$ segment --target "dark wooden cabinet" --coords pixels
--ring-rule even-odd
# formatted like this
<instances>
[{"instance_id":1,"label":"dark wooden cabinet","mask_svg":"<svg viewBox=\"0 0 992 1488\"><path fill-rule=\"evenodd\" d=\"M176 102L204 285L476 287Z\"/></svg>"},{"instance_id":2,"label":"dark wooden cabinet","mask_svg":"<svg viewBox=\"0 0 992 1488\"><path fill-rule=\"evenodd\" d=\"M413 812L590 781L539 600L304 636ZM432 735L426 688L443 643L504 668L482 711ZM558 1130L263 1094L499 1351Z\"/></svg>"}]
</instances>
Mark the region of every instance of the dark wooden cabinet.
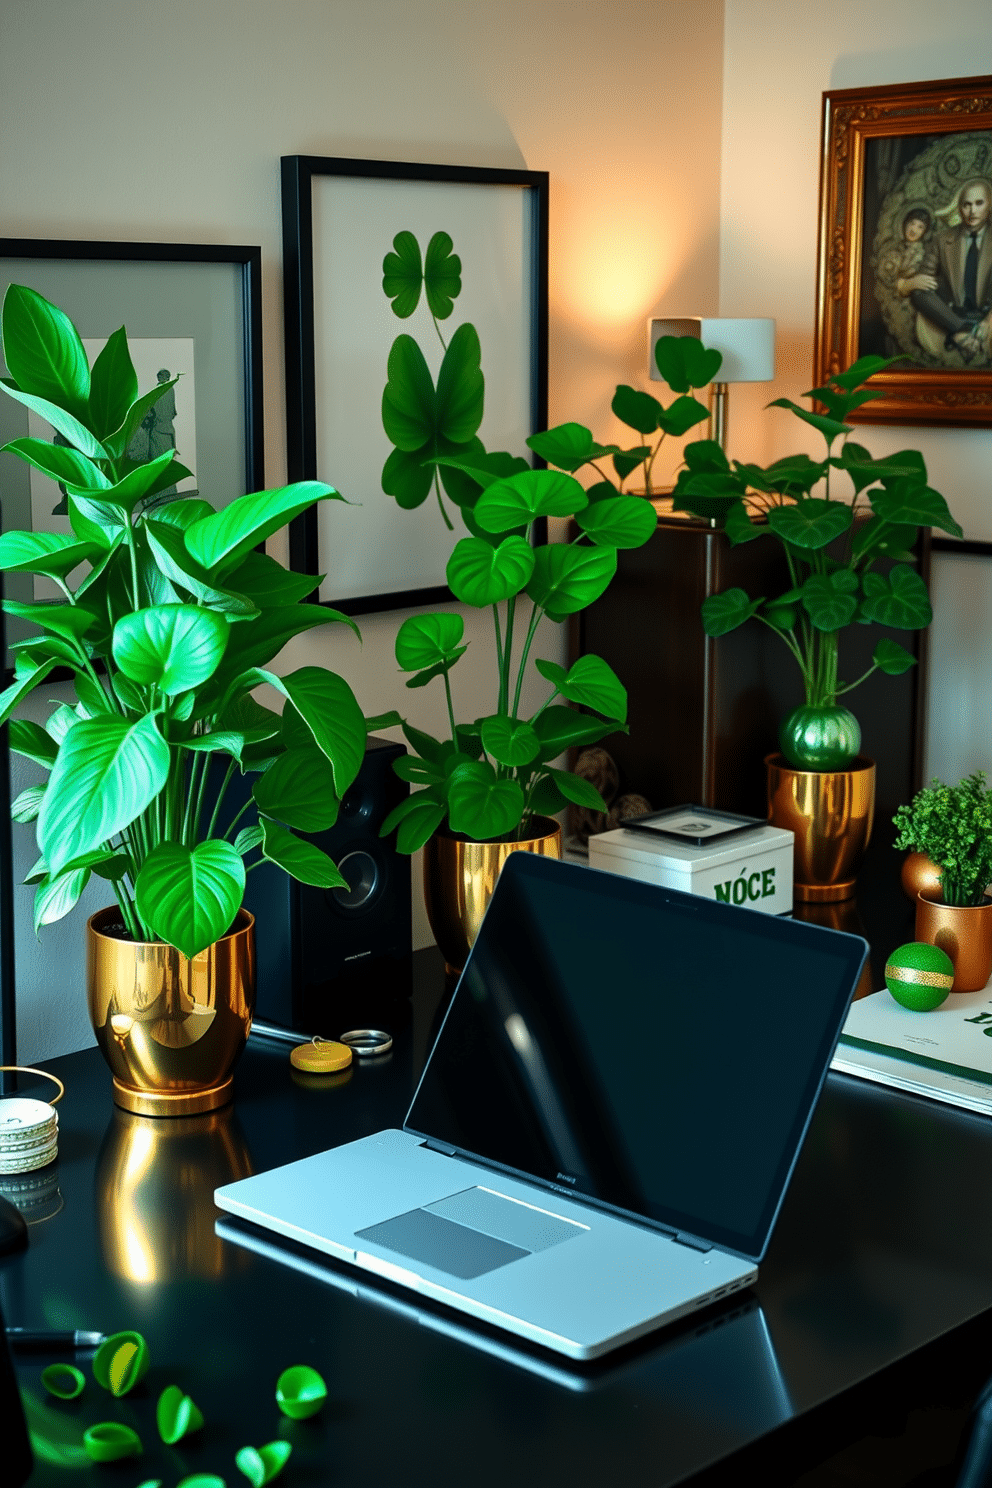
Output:
<instances>
[{"instance_id":1,"label":"dark wooden cabinet","mask_svg":"<svg viewBox=\"0 0 992 1488\"><path fill-rule=\"evenodd\" d=\"M602 598L577 616L572 635L573 655L596 653L612 666L629 691L629 735L616 734L602 742L620 770L620 791L639 791L657 808L689 801L763 817L766 813L764 756L776 749L779 721L802 701L802 677L780 638L755 620L719 640L704 635L699 609L706 596L738 585L754 597L784 592L790 582L781 547L770 535L733 548L724 533L700 521L660 515L655 535L641 548L619 552L617 576ZM918 656L918 665L899 678L875 674L847 700L861 723L863 752L878 761L877 812L890 814L918 788L926 632L892 632L892 636ZM875 625L849 629L841 641L841 673L848 680L866 671L883 629ZM929 555L928 532L916 555L926 578Z\"/></svg>"}]
</instances>

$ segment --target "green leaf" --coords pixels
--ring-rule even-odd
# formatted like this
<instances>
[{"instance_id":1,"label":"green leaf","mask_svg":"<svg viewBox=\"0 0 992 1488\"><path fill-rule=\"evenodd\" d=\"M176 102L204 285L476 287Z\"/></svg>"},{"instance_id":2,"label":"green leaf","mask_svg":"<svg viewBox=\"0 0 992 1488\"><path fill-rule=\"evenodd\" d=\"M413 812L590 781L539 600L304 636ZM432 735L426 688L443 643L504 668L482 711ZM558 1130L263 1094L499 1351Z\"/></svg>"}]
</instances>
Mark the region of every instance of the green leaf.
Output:
<instances>
[{"instance_id":1,"label":"green leaf","mask_svg":"<svg viewBox=\"0 0 992 1488\"><path fill-rule=\"evenodd\" d=\"M280 1473L291 1453L292 1447L289 1442L279 1439L257 1449L251 1446L245 1446L238 1451L235 1458L237 1467L247 1477L254 1488L260 1488Z\"/></svg>"},{"instance_id":2,"label":"green leaf","mask_svg":"<svg viewBox=\"0 0 992 1488\"><path fill-rule=\"evenodd\" d=\"M87 1426L83 1433L83 1445L88 1456L93 1462L106 1463L142 1455L142 1446L140 1438L132 1428L118 1422L108 1421Z\"/></svg>"},{"instance_id":3,"label":"green leaf","mask_svg":"<svg viewBox=\"0 0 992 1488\"><path fill-rule=\"evenodd\" d=\"M828 461L814 462L804 453L798 455L783 457L766 468L734 461L736 472L745 485L763 492L799 497L807 494L824 476L829 468Z\"/></svg>"},{"instance_id":4,"label":"green leaf","mask_svg":"<svg viewBox=\"0 0 992 1488\"><path fill-rule=\"evenodd\" d=\"M235 851L243 857L255 849L261 846L263 839L263 831L259 824L243 828L236 836L234 842Z\"/></svg>"},{"instance_id":5,"label":"green leaf","mask_svg":"<svg viewBox=\"0 0 992 1488\"><path fill-rule=\"evenodd\" d=\"M100 438L111 434L121 425L131 405L139 396L138 379L131 360L125 329L121 327L111 334L93 364L88 405L88 419Z\"/></svg>"},{"instance_id":6,"label":"green leaf","mask_svg":"<svg viewBox=\"0 0 992 1488\"><path fill-rule=\"evenodd\" d=\"M186 548L183 532L171 524L149 519L144 525L144 533L151 552L160 571L167 579L219 613L241 616L254 616L257 611L255 601L238 588L235 575L231 575L231 590L217 588L206 571L191 557ZM313 588L313 580L305 576L306 592ZM285 599L283 603L294 603L294 599Z\"/></svg>"},{"instance_id":7,"label":"green leaf","mask_svg":"<svg viewBox=\"0 0 992 1488\"><path fill-rule=\"evenodd\" d=\"M877 643L873 655L873 663L886 675L900 675L916 664L916 659L908 650L886 636Z\"/></svg>"},{"instance_id":8,"label":"green leaf","mask_svg":"<svg viewBox=\"0 0 992 1488\"><path fill-rule=\"evenodd\" d=\"M198 686L214 674L224 653L231 630L223 617L213 611L189 605L159 605L122 616L115 627L113 637L113 656L122 672L135 683L157 687L170 696Z\"/></svg>"},{"instance_id":9,"label":"green leaf","mask_svg":"<svg viewBox=\"0 0 992 1488\"><path fill-rule=\"evenodd\" d=\"M5 294L2 311L3 350L8 369L21 391L48 400L81 420L86 420L90 390L90 371L87 357L78 333L67 316L33 289L11 283Z\"/></svg>"},{"instance_id":10,"label":"green leaf","mask_svg":"<svg viewBox=\"0 0 992 1488\"><path fill-rule=\"evenodd\" d=\"M474 508L476 521L483 530L498 533L521 527L541 516L566 517L580 511L589 504L583 488L574 478L559 471L529 470L504 480L493 483L480 496Z\"/></svg>"},{"instance_id":11,"label":"green leaf","mask_svg":"<svg viewBox=\"0 0 992 1488\"><path fill-rule=\"evenodd\" d=\"M438 612L431 614L410 616L401 626L395 642L395 658L401 670L409 672L433 667L450 665L464 649L461 645L464 629L464 622L461 616L450 612Z\"/></svg>"},{"instance_id":12,"label":"green leaf","mask_svg":"<svg viewBox=\"0 0 992 1488\"><path fill-rule=\"evenodd\" d=\"M483 720L481 726L481 740L486 753L501 765L514 768L528 764L538 756L540 749L540 741L533 727L523 720L513 719L501 714L495 714Z\"/></svg>"},{"instance_id":13,"label":"green leaf","mask_svg":"<svg viewBox=\"0 0 992 1488\"><path fill-rule=\"evenodd\" d=\"M915 570L907 565L897 565L884 577L874 572L866 573L863 578L864 599L862 603L862 611L866 619L899 629L913 630L926 627L932 621L932 611L926 585Z\"/></svg>"},{"instance_id":14,"label":"green leaf","mask_svg":"<svg viewBox=\"0 0 992 1488\"><path fill-rule=\"evenodd\" d=\"M243 561L249 551L317 502L326 499L343 500L339 493L325 483L304 480L276 490L259 492L240 497L221 510L192 524L185 534L186 548L195 561L217 578L221 578Z\"/></svg>"},{"instance_id":15,"label":"green leaf","mask_svg":"<svg viewBox=\"0 0 992 1488\"><path fill-rule=\"evenodd\" d=\"M827 500L805 499L793 505L773 508L768 514L768 524L778 537L794 546L808 550L819 550L848 531L853 521L852 509L845 503Z\"/></svg>"},{"instance_id":16,"label":"green leaf","mask_svg":"<svg viewBox=\"0 0 992 1488\"><path fill-rule=\"evenodd\" d=\"M156 1408L156 1422L159 1434L163 1442L170 1446L174 1445L185 1436L202 1428L204 1417L192 1400L177 1385L169 1385L160 1393Z\"/></svg>"},{"instance_id":17,"label":"green leaf","mask_svg":"<svg viewBox=\"0 0 992 1488\"><path fill-rule=\"evenodd\" d=\"M39 664L30 658L25 658L23 673L15 669L15 679L0 695L0 726L5 722L24 697L28 695L48 674L56 666L54 660L47 660Z\"/></svg>"},{"instance_id":18,"label":"green leaf","mask_svg":"<svg viewBox=\"0 0 992 1488\"><path fill-rule=\"evenodd\" d=\"M243 562L227 576L230 589L246 597L261 608L293 605L303 600L317 588L323 577L291 572L269 554L253 551L247 554Z\"/></svg>"},{"instance_id":19,"label":"green leaf","mask_svg":"<svg viewBox=\"0 0 992 1488\"><path fill-rule=\"evenodd\" d=\"M447 777L443 766L409 754L400 757L393 762L393 773L403 781L419 785L443 783Z\"/></svg>"},{"instance_id":20,"label":"green leaf","mask_svg":"<svg viewBox=\"0 0 992 1488\"><path fill-rule=\"evenodd\" d=\"M439 231L434 233L429 242L425 258L424 276L424 288L429 308L436 319L441 320L448 318L453 311L453 301L461 293L461 259L452 252L452 238L445 232Z\"/></svg>"},{"instance_id":21,"label":"green leaf","mask_svg":"<svg viewBox=\"0 0 992 1488\"><path fill-rule=\"evenodd\" d=\"M875 514L890 522L903 525L936 527L958 538L963 536L962 528L951 516L945 500L938 492L914 482L912 478L904 478L893 482L886 490L873 492L871 498Z\"/></svg>"},{"instance_id":22,"label":"green leaf","mask_svg":"<svg viewBox=\"0 0 992 1488\"><path fill-rule=\"evenodd\" d=\"M522 789L516 780L498 778L492 766L484 761L471 761L458 766L451 775L448 793L448 811L451 829L475 840L487 840L505 835L518 826L522 818L525 803Z\"/></svg>"},{"instance_id":23,"label":"green leaf","mask_svg":"<svg viewBox=\"0 0 992 1488\"><path fill-rule=\"evenodd\" d=\"M2 603L5 612L36 625L48 632L74 641L84 635L94 622L95 616L84 607L71 605L63 601L47 600L25 603L6 598Z\"/></svg>"},{"instance_id":24,"label":"green leaf","mask_svg":"<svg viewBox=\"0 0 992 1488\"><path fill-rule=\"evenodd\" d=\"M334 776L329 760L312 744L309 748L289 749L277 759L255 784L252 792L259 810L290 827L309 833L328 830L337 821L339 802L334 790Z\"/></svg>"},{"instance_id":25,"label":"green leaf","mask_svg":"<svg viewBox=\"0 0 992 1488\"><path fill-rule=\"evenodd\" d=\"M627 692L609 665L599 657L591 654L579 658L566 673L553 663L542 660L536 662L537 670L555 685L560 694L574 703L591 708L612 720L623 723L627 714Z\"/></svg>"},{"instance_id":26,"label":"green leaf","mask_svg":"<svg viewBox=\"0 0 992 1488\"><path fill-rule=\"evenodd\" d=\"M650 447L646 445L638 445L614 455L613 460L614 469L620 480L624 480L639 466L649 459L652 452ZM598 499L602 499L602 496L615 494L615 489L611 483L605 483L610 486L610 490L602 493ZM587 495L591 501L595 499L588 489Z\"/></svg>"},{"instance_id":27,"label":"green leaf","mask_svg":"<svg viewBox=\"0 0 992 1488\"><path fill-rule=\"evenodd\" d=\"M553 759L568 748L581 747L598 742L611 734L628 732L626 725L620 725L612 721L606 723L563 706L553 705L542 711L534 721L534 727L542 743L541 760Z\"/></svg>"},{"instance_id":28,"label":"green leaf","mask_svg":"<svg viewBox=\"0 0 992 1488\"><path fill-rule=\"evenodd\" d=\"M402 720L398 712L394 709L381 714L366 717L365 722L368 735L380 730L401 726Z\"/></svg>"},{"instance_id":29,"label":"green leaf","mask_svg":"<svg viewBox=\"0 0 992 1488\"><path fill-rule=\"evenodd\" d=\"M771 401L767 406L786 408L801 420L820 432L830 445L837 437L851 432L851 427L841 420L832 418L807 410L787 399L783 398Z\"/></svg>"},{"instance_id":30,"label":"green leaf","mask_svg":"<svg viewBox=\"0 0 992 1488\"><path fill-rule=\"evenodd\" d=\"M835 632L852 622L858 606L856 577L849 570L841 569L828 574L811 574L802 587L802 602L815 628L823 632Z\"/></svg>"},{"instance_id":31,"label":"green leaf","mask_svg":"<svg viewBox=\"0 0 992 1488\"><path fill-rule=\"evenodd\" d=\"M476 435L482 420L484 407L484 380L480 365L481 349L477 332L471 323L463 323L454 333L444 355L438 375L436 394L437 434L456 444L465 444Z\"/></svg>"},{"instance_id":32,"label":"green leaf","mask_svg":"<svg viewBox=\"0 0 992 1488\"><path fill-rule=\"evenodd\" d=\"M245 884L245 869L242 859L230 842L209 838L190 849L177 842L163 842L152 849L139 871L135 885L135 902L139 915L155 934L191 959L226 934L242 902Z\"/></svg>"},{"instance_id":33,"label":"green leaf","mask_svg":"<svg viewBox=\"0 0 992 1488\"><path fill-rule=\"evenodd\" d=\"M616 571L616 552L612 548L580 547L552 544L536 549L534 573L526 591L536 605L544 607L550 618L557 620L582 609L599 597L604 592Z\"/></svg>"},{"instance_id":34,"label":"green leaf","mask_svg":"<svg viewBox=\"0 0 992 1488\"><path fill-rule=\"evenodd\" d=\"M612 412L620 421L644 435L650 435L657 430L665 410L656 398L645 392L626 385L619 385L616 390L611 405Z\"/></svg>"},{"instance_id":35,"label":"green leaf","mask_svg":"<svg viewBox=\"0 0 992 1488\"><path fill-rule=\"evenodd\" d=\"M534 550L524 538L510 534L496 548L484 539L472 537L461 539L453 550L446 569L447 582L457 600L480 608L494 604L521 592L530 580L535 564Z\"/></svg>"},{"instance_id":36,"label":"green leaf","mask_svg":"<svg viewBox=\"0 0 992 1488\"><path fill-rule=\"evenodd\" d=\"M657 513L649 501L639 497L621 495L610 499L599 500L576 515L576 523L596 544L616 548L636 548L647 542L656 532L658 524Z\"/></svg>"},{"instance_id":37,"label":"green leaf","mask_svg":"<svg viewBox=\"0 0 992 1488\"><path fill-rule=\"evenodd\" d=\"M36 819L40 811L45 791L45 786L40 784L27 787L18 794L11 804L10 811L12 819L21 824L26 824Z\"/></svg>"},{"instance_id":38,"label":"green leaf","mask_svg":"<svg viewBox=\"0 0 992 1488\"><path fill-rule=\"evenodd\" d=\"M414 751L424 759L440 763L445 759L446 749L451 746L417 729L405 721L402 725L403 734Z\"/></svg>"},{"instance_id":39,"label":"green leaf","mask_svg":"<svg viewBox=\"0 0 992 1488\"><path fill-rule=\"evenodd\" d=\"M41 439L25 437L13 440L4 445L0 453L9 452L43 472L56 482L67 483L95 490L108 489L111 483L99 468L88 458L76 450L62 445L53 444Z\"/></svg>"},{"instance_id":40,"label":"green leaf","mask_svg":"<svg viewBox=\"0 0 992 1488\"><path fill-rule=\"evenodd\" d=\"M385 256L382 266L383 275L382 286L384 293L392 302L393 313L399 318L407 318L414 313L419 302L423 278L421 255L419 245L414 234L408 231L402 231L393 238L393 251Z\"/></svg>"},{"instance_id":41,"label":"green leaf","mask_svg":"<svg viewBox=\"0 0 992 1488\"><path fill-rule=\"evenodd\" d=\"M547 772L557 788L567 801L590 810L606 813L610 809L599 792L591 782L571 772L552 769Z\"/></svg>"},{"instance_id":42,"label":"green leaf","mask_svg":"<svg viewBox=\"0 0 992 1488\"><path fill-rule=\"evenodd\" d=\"M722 364L722 354L714 349L705 348L698 337L691 336L677 337L665 336L658 339L655 348L655 361L661 375L673 392L686 393L690 387L698 389L705 386L714 379Z\"/></svg>"},{"instance_id":43,"label":"green leaf","mask_svg":"<svg viewBox=\"0 0 992 1488\"><path fill-rule=\"evenodd\" d=\"M72 536L63 533L11 530L0 536L0 569L9 572L26 572L61 578L81 562L91 558L100 551L97 545L90 543L80 543Z\"/></svg>"},{"instance_id":44,"label":"green leaf","mask_svg":"<svg viewBox=\"0 0 992 1488\"><path fill-rule=\"evenodd\" d=\"M56 875L49 875L40 882L36 890L33 909L34 930L37 935L42 927L60 920L74 908L90 878L90 868L68 869Z\"/></svg>"},{"instance_id":45,"label":"green leaf","mask_svg":"<svg viewBox=\"0 0 992 1488\"><path fill-rule=\"evenodd\" d=\"M264 857L282 868L295 879L312 886L326 889L350 887L330 857L315 845L300 839L268 817L261 816L259 822L263 834L262 847Z\"/></svg>"},{"instance_id":46,"label":"green leaf","mask_svg":"<svg viewBox=\"0 0 992 1488\"><path fill-rule=\"evenodd\" d=\"M179 380L178 376L165 382L156 383L155 387L133 401L124 416L118 428L104 438L103 442L105 449L113 459L118 461L122 459L133 436L150 410Z\"/></svg>"},{"instance_id":47,"label":"green leaf","mask_svg":"<svg viewBox=\"0 0 992 1488\"><path fill-rule=\"evenodd\" d=\"M112 503L129 514L141 499L146 496L162 474L171 470L174 460L174 451L170 449L152 461L136 466L114 484L103 489L101 499ZM90 487L66 483L69 495L87 497Z\"/></svg>"},{"instance_id":48,"label":"green leaf","mask_svg":"<svg viewBox=\"0 0 992 1488\"><path fill-rule=\"evenodd\" d=\"M762 600L752 601L743 589L732 588L722 593L709 596L703 603L701 610L704 632L711 637L717 637L733 631L754 615L760 607Z\"/></svg>"},{"instance_id":49,"label":"green leaf","mask_svg":"<svg viewBox=\"0 0 992 1488\"><path fill-rule=\"evenodd\" d=\"M423 504L432 490L434 479L433 470L430 463L425 463L429 446L425 443L410 451L394 448L385 462L381 474L380 483L384 493L395 498L400 508L404 510L413 510Z\"/></svg>"},{"instance_id":50,"label":"green leaf","mask_svg":"<svg viewBox=\"0 0 992 1488\"><path fill-rule=\"evenodd\" d=\"M604 446L597 443L589 429L575 422L568 422L552 429L535 434L527 438L526 443L543 459L562 470L572 472L589 462L605 455L615 455L621 453L617 445Z\"/></svg>"},{"instance_id":51,"label":"green leaf","mask_svg":"<svg viewBox=\"0 0 992 1488\"><path fill-rule=\"evenodd\" d=\"M239 678L266 664L276 657L290 639L307 630L340 620L354 628L354 622L323 606L298 604L264 611L250 623L232 627L225 654L211 687L230 688L236 686ZM258 686L258 680L252 680L248 687Z\"/></svg>"},{"instance_id":52,"label":"green leaf","mask_svg":"<svg viewBox=\"0 0 992 1488\"><path fill-rule=\"evenodd\" d=\"M48 769L54 765L57 755L57 745L48 732L33 721L19 719L10 721L9 730L9 742L11 750L28 758Z\"/></svg>"},{"instance_id":53,"label":"green leaf","mask_svg":"<svg viewBox=\"0 0 992 1488\"><path fill-rule=\"evenodd\" d=\"M50 779L37 830L39 848L46 857L53 877L74 859L93 850L127 826L155 799L168 777L170 754L151 713L134 722L111 715L77 722L64 738Z\"/></svg>"},{"instance_id":54,"label":"green leaf","mask_svg":"<svg viewBox=\"0 0 992 1488\"><path fill-rule=\"evenodd\" d=\"M48 399L22 391L11 379L3 378L0 382L0 388L18 402L38 413L73 446L92 459L106 459L108 452L91 432L76 417Z\"/></svg>"},{"instance_id":55,"label":"green leaf","mask_svg":"<svg viewBox=\"0 0 992 1488\"><path fill-rule=\"evenodd\" d=\"M387 361L387 383L382 396L381 415L386 436L400 451L411 452L424 450L438 426L437 401L433 380L422 351L410 335L402 334L394 340Z\"/></svg>"},{"instance_id":56,"label":"green leaf","mask_svg":"<svg viewBox=\"0 0 992 1488\"><path fill-rule=\"evenodd\" d=\"M428 789L416 793L407 798L389 813L380 829L379 837L387 837L392 831L397 830L396 845L399 852L410 854L419 851L445 819L447 812L446 802L434 790Z\"/></svg>"},{"instance_id":57,"label":"green leaf","mask_svg":"<svg viewBox=\"0 0 992 1488\"><path fill-rule=\"evenodd\" d=\"M738 500L728 509L725 519L725 530L731 545L738 545L745 542L752 541L763 535L761 526L752 521L743 502Z\"/></svg>"}]
</instances>

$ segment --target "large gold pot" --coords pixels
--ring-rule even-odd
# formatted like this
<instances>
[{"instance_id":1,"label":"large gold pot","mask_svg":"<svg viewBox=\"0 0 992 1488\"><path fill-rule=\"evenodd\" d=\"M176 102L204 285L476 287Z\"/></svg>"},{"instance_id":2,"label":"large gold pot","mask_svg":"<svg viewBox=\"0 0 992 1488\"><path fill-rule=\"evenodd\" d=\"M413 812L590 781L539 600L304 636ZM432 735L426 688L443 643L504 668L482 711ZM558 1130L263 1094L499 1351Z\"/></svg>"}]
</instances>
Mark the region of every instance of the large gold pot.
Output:
<instances>
[{"instance_id":1,"label":"large gold pot","mask_svg":"<svg viewBox=\"0 0 992 1488\"><path fill-rule=\"evenodd\" d=\"M816 771L791 769L780 754L767 755L769 822L794 833L794 896L797 901L819 903L843 900L854 896L857 872L869 842L873 823L875 787L875 762L863 757L856 758L848 770Z\"/></svg>"},{"instance_id":2,"label":"large gold pot","mask_svg":"<svg viewBox=\"0 0 992 1488\"><path fill-rule=\"evenodd\" d=\"M504 863L510 854L522 851L555 858L561 858L562 834L560 825L551 818L534 817L534 835L524 840L507 842L463 840L439 830L424 848L424 890L428 920L449 972L454 973L462 969L475 938Z\"/></svg>"},{"instance_id":3,"label":"large gold pot","mask_svg":"<svg viewBox=\"0 0 992 1488\"><path fill-rule=\"evenodd\" d=\"M114 1103L143 1116L192 1115L214 1110L231 1099L233 1068L250 1031L255 995L254 916L240 909L230 932L191 959L165 943L138 943L105 933L121 916L115 906L92 916L87 925L87 976L89 1012L99 1046L112 1071Z\"/></svg>"},{"instance_id":4,"label":"large gold pot","mask_svg":"<svg viewBox=\"0 0 992 1488\"><path fill-rule=\"evenodd\" d=\"M915 924L915 939L938 946L949 956L954 965L953 993L975 992L985 987L992 972L992 898L986 897L980 905L958 906L945 904L940 890L918 893Z\"/></svg>"}]
</instances>

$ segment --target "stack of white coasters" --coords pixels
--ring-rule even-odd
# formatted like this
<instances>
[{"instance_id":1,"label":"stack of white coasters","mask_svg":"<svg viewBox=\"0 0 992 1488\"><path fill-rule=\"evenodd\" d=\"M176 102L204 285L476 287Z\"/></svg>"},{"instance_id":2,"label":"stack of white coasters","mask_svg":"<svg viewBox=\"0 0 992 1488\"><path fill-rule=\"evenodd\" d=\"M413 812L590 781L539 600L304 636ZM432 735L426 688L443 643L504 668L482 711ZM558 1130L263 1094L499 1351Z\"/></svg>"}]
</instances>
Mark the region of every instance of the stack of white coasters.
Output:
<instances>
[{"instance_id":1,"label":"stack of white coasters","mask_svg":"<svg viewBox=\"0 0 992 1488\"><path fill-rule=\"evenodd\" d=\"M0 1175L30 1172L45 1167L57 1158L58 1116L53 1106L43 1101L27 1097L16 1096L0 1099Z\"/></svg>"}]
</instances>

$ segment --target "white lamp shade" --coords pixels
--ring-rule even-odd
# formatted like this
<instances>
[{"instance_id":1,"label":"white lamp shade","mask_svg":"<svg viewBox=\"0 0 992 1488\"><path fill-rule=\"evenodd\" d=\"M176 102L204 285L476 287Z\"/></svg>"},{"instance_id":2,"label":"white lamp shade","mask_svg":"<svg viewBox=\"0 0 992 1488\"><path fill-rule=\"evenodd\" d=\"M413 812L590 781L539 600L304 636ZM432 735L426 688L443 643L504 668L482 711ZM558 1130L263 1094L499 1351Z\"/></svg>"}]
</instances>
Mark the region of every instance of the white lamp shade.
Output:
<instances>
[{"instance_id":1,"label":"white lamp shade","mask_svg":"<svg viewBox=\"0 0 992 1488\"><path fill-rule=\"evenodd\" d=\"M705 347L717 350L723 355L723 361L715 380L726 383L771 381L774 377L774 352L775 320L770 318L693 318L665 319L651 318L649 322L649 372L652 380L663 381L655 360L655 345L664 336L693 336L701 340Z\"/></svg>"}]
</instances>

